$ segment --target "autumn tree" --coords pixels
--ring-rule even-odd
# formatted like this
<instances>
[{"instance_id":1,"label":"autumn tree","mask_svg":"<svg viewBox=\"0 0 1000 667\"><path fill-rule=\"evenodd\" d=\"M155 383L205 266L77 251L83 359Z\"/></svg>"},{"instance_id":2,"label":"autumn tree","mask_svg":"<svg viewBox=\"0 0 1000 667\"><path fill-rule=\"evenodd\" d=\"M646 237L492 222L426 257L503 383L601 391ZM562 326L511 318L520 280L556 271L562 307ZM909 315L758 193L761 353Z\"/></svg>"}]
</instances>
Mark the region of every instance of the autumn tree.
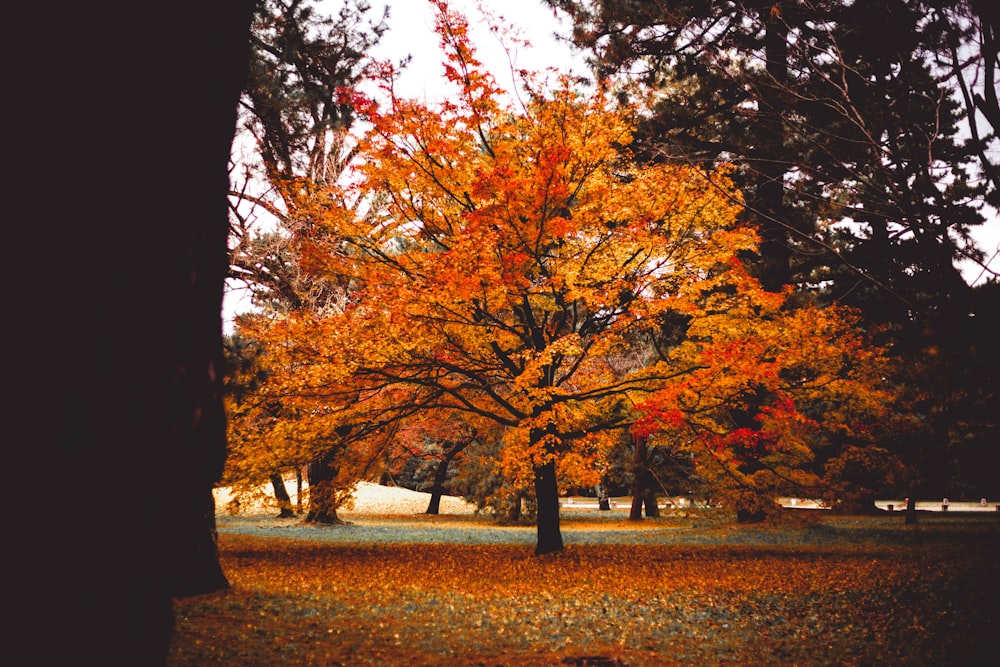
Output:
<instances>
[{"instance_id":1,"label":"autumn tree","mask_svg":"<svg viewBox=\"0 0 1000 667\"><path fill-rule=\"evenodd\" d=\"M732 361L693 352L712 337L688 338L683 355L653 354L648 363L624 367L612 360L644 339L650 347L671 318L684 319L689 328L723 326L752 330L767 295L743 268L737 256L756 247L755 230L736 221L739 205L724 175L673 164L637 164L630 150L635 115L618 107L604 89L584 92L563 78L549 91L536 78L527 78L524 102L511 103L476 59L464 20L439 2L438 33L449 55L444 70L455 94L435 106L395 97L390 71L382 82L381 97L350 96L356 110L371 126L360 151L354 180L316 200L313 214L338 241L326 257L324 270L351 282L351 300L344 310L324 316L298 311L276 323L261 319L249 324L291 371L273 379L272 390L301 406L298 428L383 435L383 425L450 410L488 420L503 429L501 460L507 475L533 484L538 505L538 554L560 550L557 468L594 470L615 438L604 436L633 422L636 399L668 387L706 365L718 370ZM705 307L725 294L725 304L744 304L743 309Z\"/></svg>"},{"instance_id":2,"label":"autumn tree","mask_svg":"<svg viewBox=\"0 0 1000 667\"><path fill-rule=\"evenodd\" d=\"M422 413L418 418L406 421L396 434L395 443L404 463L419 470L410 471L410 481L417 490L427 489L430 496L426 513L435 515L440 513L440 504L450 474L454 472L454 463L462 458L466 450L490 436L488 432L492 424L472 415L449 413Z\"/></svg>"},{"instance_id":3,"label":"autumn tree","mask_svg":"<svg viewBox=\"0 0 1000 667\"><path fill-rule=\"evenodd\" d=\"M704 303L705 314L691 321L686 340L668 353L674 362L696 369L642 401L635 410L643 415L632 428L633 435L692 455L698 472L714 496L736 511L740 520L760 520L775 512L777 496L813 497L859 510L873 487L898 491L906 487L906 470L898 458L876 445L903 417L894 411L898 395L888 376L894 368L885 351L866 340L857 312L841 307L787 306L791 292L784 294L766 293L753 300L722 293L714 294ZM894 474L872 482L891 470Z\"/></svg>"}]
</instances>

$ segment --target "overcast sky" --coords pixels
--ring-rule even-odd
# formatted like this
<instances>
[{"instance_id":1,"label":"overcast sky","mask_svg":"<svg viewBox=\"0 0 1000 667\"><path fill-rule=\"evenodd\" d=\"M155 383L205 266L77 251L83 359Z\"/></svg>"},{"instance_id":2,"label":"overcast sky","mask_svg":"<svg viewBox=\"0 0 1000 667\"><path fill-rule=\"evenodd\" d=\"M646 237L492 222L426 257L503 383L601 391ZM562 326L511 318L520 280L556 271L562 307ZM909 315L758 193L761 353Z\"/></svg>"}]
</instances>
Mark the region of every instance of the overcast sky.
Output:
<instances>
[{"instance_id":1,"label":"overcast sky","mask_svg":"<svg viewBox=\"0 0 1000 667\"><path fill-rule=\"evenodd\" d=\"M557 18L553 11L538 0L450 0L451 9L466 14L471 26L472 40L481 60L493 74L499 84L508 90L512 88L509 62L503 47L496 36L491 34L476 7L481 4L513 26L532 43L532 48L518 50L510 54L518 69L541 70L550 67L572 70L582 74L586 72L582 56L574 54L569 45L554 39L555 34L567 35L570 29L569 22ZM374 0L372 15L377 17L386 3L390 6L389 30L372 54L376 58L397 60L408 55L413 59L399 81L399 92L405 96L431 100L440 98L443 89L441 62L444 56L439 48L437 36L433 33L434 12L428 0Z\"/></svg>"}]
</instances>

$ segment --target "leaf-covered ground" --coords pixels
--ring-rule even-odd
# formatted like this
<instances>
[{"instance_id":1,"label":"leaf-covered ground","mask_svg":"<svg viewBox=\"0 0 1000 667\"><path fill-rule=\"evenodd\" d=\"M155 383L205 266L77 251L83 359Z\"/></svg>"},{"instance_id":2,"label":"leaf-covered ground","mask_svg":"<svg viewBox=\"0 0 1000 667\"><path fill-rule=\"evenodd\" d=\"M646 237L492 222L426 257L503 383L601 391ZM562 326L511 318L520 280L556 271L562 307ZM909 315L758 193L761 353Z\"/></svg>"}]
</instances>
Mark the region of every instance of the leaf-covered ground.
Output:
<instances>
[{"instance_id":1,"label":"leaf-covered ground","mask_svg":"<svg viewBox=\"0 0 1000 667\"><path fill-rule=\"evenodd\" d=\"M231 591L176 601L177 629L169 660L171 667L186 665L653 665L710 664L779 665L996 665L1000 657L994 648L1000 627L1000 561L1000 523L995 518L927 517L916 527L904 527L900 517L840 518L831 516L774 527L745 527L698 515L670 516L637 525L592 514L567 518L564 535L569 546L563 554L537 558L522 538L530 529L495 527L481 517L441 517L426 521L408 517L375 517L348 526L313 528L267 519L221 522L220 548ZM394 526L409 541L390 541Z\"/></svg>"}]
</instances>

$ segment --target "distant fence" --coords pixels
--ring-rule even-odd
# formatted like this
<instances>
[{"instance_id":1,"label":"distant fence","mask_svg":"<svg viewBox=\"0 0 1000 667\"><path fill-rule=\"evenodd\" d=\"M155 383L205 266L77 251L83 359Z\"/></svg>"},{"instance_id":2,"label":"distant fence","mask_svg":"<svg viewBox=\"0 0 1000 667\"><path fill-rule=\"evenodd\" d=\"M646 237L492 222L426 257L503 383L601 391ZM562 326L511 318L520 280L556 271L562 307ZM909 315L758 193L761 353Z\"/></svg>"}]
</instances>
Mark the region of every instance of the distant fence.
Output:
<instances>
[{"instance_id":1,"label":"distant fence","mask_svg":"<svg viewBox=\"0 0 1000 667\"><path fill-rule=\"evenodd\" d=\"M915 509L919 511L942 512L957 512L961 513L974 512L1000 512L1000 502L983 498L977 501L955 501L944 498L940 500L919 500L915 502ZM889 512L906 511L907 499L897 500L875 500L876 509Z\"/></svg>"},{"instance_id":2,"label":"distant fence","mask_svg":"<svg viewBox=\"0 0 1000 667\"><path fill-rule=\"evenodd\" d=\"M915 503L917 511L932 512L941 512L946 511L958 513L979 512L1000 512L1000 501L984 499L976 501L940 499L942 500L919 500ZM821 500L785 497L781 497L776 500L783 508L800 509L812 509L823 510L832 508ZM566 509L582 510L599 508L598 498L576 496L560 498L560 506ZM658 498L658 504L661 509L675 508L706 507L705 502L682 497ZM906 498L894 500L876 500L874 504L876 509L889 512L901 512L906 510ZM629 497L614 497L609 499L610 509L629 509L633 500Z\"/></svg>"}]
</instances>

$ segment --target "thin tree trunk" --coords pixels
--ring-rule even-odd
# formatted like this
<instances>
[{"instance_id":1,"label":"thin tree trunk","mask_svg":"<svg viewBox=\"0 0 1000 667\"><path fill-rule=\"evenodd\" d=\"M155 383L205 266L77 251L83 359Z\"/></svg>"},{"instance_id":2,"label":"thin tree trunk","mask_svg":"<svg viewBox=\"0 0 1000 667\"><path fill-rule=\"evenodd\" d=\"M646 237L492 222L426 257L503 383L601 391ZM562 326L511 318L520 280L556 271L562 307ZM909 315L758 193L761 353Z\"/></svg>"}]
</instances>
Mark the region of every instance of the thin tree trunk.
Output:
<instances>
[{"instance_id":1,"label":"thin tree trunk","mask_svg":"<svg viewBox=\"0 0 1000 667\"><path fill-rule=\"evenodd\" d=\"M610 501L607 490L608 488L606 481L602 479L602 482L597 487L597 491L600 511L611 511Z\"/></svg>"},{"instance_id":2,"label":"thin tree trunk","mask_svg":"<svg viewBox=\"0 0 1000 667\"><path fill-rule=\"evenodd\" d=\"M296 513L301 514L303 510L303 478L301 466L297 466L296 469Z\"/></svg>"},{"instance_id":3,"label":"thin tree trunk","mask_svg":"<svg viewBox=\"0 0 1000 667\"><path fill-rule=\"evenodd\" d=\"M653 486L651 476L647 473L647 485L643 494L643 499L646 517L651 518L658 518L660 515L658 505L658 499L655 488Z\"/></svg>"},{"instance_id":4,"label":"thin tree trunk","mask_svg":"<svg viewBox=\"0 0 1000 667\"><path fill-rule=\"evenodd\" d=\"M434 482L431 491L431 498L425 514L438 515L440 512L440 506L441 500L444 490L444 484L447 479L448 469L454 455L446 455L438 464L435 473Z\"/></svg>"},{"instance_id":5,"label":"thin tree trunk","mask_svg":"<svg viewBox=\"0 0 1000 667\"><path fill-rule=\"evenodd\" d=\"M554 461L550 461L544 465L534 469L534 481L537 503L537 541L535 554L540 555L560 551L564 548L560 528L558 489L555 465Z\"/></svg>"},{"instance_id":6,"label":"thin tree trunk","mask_svg":"<svg viewBox=\"0 0 1000 667\"><path fill-rule=\"evenodd\" d=\"M907 499L905 517L904 523L907 525L913 525L918 523L916 508L916 494L912 491Z\"/></svg>"},{"instance_id":7,"label":"thin tree trunk","mask_svg":"<svg viewBox=\"0 0 1000 667\"><path fill-rule=\"evenodd\" d=\"M523 496L521 491L515 491L513 500L507 510L507 515L506 517L509 522L513 523L520 522L522 514Z\"/></svg>"},{"instance_id":8,"label":"thin tree trunk","mask_svg":"<svg viewBox=\"0 0 1000 667\"><path fill-rule=\"evenodd\" d=\"M294 516L291 499L287 491L282 475L279 473L273 473L270 477L275 497L278 502L280 510L277 518L289 518Z\"/></svg>"}]
</instances>

